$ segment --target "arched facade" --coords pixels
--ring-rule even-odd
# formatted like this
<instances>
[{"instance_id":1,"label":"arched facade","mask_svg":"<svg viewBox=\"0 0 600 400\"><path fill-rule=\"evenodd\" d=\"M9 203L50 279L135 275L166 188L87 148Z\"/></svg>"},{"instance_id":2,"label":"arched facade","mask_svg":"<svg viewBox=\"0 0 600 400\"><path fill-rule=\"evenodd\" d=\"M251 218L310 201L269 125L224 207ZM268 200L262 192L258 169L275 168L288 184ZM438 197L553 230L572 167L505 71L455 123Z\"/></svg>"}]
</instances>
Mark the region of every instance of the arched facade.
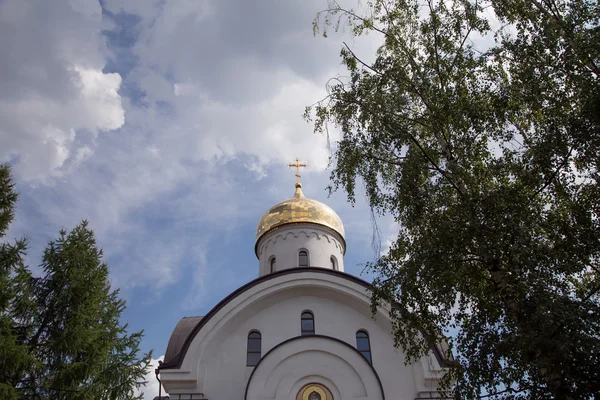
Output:
<instances>
[{"instance_id":1,"label":"arched facade","mask_svg":"<svg viewBox=\"0 0 600 400\"><path fill-rule=\"evenodd\" d=\"M296 337L283 342L272 349L263 357L250 376L245 393L245 400L274 399L294 399L303 387L312 384L317 387L322 385L323 392L319 391L324 400L331 394L332 399L349 399L366 398L372 400L381 400L385 398L382 385L377 373L355 348L343 341L331 337L320 335L316 335L308 337ZM290 371L294 371L294 375L290 375Z\"/></svg>"},{"instance_id":2,"label":"arched facade","mask_svg":"<svg viewBox=\"0 0 600 400\"><path fill-rule=\"evenodd\" d=\"M353 351L346 356L346 361L353 357L351 364L361 365L359 374L364 380L367 369L377 371L383 393L393 393L394 397L387 398L413 400L419 392L435 390L441 368L432 354L421 362L406 367L403 352L394 349L390 323L385 309L380 309L373 320L370 309L369 285L356 277L322 268L297 268L277 272L257 279L241 288L225 299L187 331L186 338L171 354L177 354L161 366L161 379L172 400L177 395L202 393L211 400L244 398L250 377L271 351L279 346L281 351L291 355L290 361L280 365L280 373L287 372L288 380L274 385L286 395L315 379L338 393L358 393L354 387L337 387L350 376L351 369L338 376L333 372L308 373L307 369L294 369L298 360L325 365L343 362L317 350L326 347L323 341L306 342L300 347L301 338L325 338ZM254 330L261 332L261 361L255 366L246 366L248 333ZM362 329L369 332L373 364L368 363L356 347L356 332ZM299 320L306 309L314 313L315 335L300 336ZM369 394L365 399L380 399ZM275 383L278 375L270 374ZM174 332L175 336L180 337L182 332Z\"/></svg>"}]
</instances>

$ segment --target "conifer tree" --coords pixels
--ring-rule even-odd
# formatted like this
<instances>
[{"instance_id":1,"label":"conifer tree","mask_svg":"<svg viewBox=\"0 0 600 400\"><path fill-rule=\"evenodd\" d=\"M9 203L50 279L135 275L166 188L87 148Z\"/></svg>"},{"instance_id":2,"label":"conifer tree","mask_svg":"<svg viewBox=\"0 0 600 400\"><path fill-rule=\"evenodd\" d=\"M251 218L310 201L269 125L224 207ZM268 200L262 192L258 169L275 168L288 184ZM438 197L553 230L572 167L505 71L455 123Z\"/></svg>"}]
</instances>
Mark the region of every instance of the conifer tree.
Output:
<instances>
[{"instance_id":1,"label":"conifer tree","mask_svg":"<svg viewBox=\"0 0 600 400\"><path fill-rule=\"evenodd\" d=\"M15 327L12 309L17 294L14 276L17 270L23 267L23 258L26 247L25 239L17 241L13 244L4 241L0 242L0 398L10 400L19 398L15 383L21 374L33 365L33 358L28 352L20 331ZM9 166L0 165L0 241L4 238L10 223L14 216L14 211L17 195L12 182Z\"/></svg>"},{"instance_id":2,"label":"conifer tree","mask_svg":"<svg viewBox=\"0 0 600 400\"><path fill-rule=\"evenodd\" d=\"M61 231L56 241L50 242L44 251L42 261L43 276L35 277L23 264L24 242L11 245L2 244L3 293L7 293L2 310L2 329L7 335L3 337L0 349L0 366L7 367L0 370L0 394L12 399L134 399L135 390L142 383L152 354L140 355L139 347L143 332L127 333L127 325L119 321L126 304L110 286L108 266L102 261L102 251L98 249L93 232L86 220L69 232ZM0 197L2 221L10 222L16 198L7 167L2 167L3 175Z\"/></svg>"}]
</instances>

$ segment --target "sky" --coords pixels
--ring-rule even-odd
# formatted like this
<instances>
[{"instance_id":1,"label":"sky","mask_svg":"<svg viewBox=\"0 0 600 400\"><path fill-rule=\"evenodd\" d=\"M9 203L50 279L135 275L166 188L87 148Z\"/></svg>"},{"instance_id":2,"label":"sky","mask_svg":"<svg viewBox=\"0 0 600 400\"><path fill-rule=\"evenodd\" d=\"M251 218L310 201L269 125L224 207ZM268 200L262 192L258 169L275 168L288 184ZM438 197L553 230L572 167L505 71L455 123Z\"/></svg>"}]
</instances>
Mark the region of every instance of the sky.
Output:
<instances>
[{"instance_id":1,"label":"sky","mask_svg":"<svg viewBox=\"0 0 600 400\"><path fill-rule=\"evenodd\" d=\"M19 197L16 214L7 238L30 237L28 261L32 269L38 268L43 247L63 228L69 230L87 218L110 268L110 279L128 305L123 317L131 332L144 329L143 351L153 350L154 362L164 353L172 329L181 317L204 315L226 295L258 276L258 263L253 251L257 221L270 206L293 196L295 171L285 166L297 157L310 165L302 173L304 195L323 202L336 210L344 222L347 237L346 272L360 277L364 263L375 260L378 251L373 248L371 215L361 192L353 208L342 191L328 196L329 169L327 137L313 133L313 126L302 119L304 108L324 97L327 79L345 73L339 55L343 40L366 61L373 58L381 39L374 35L353 39L347 30L325 38L313 35L312 22L317 12L327 7L327 0L52 0L0 0L0 159L11 164ZM386 216L378 221L384 243L397 232L397 226ZM146 399L155 396L156 385L148 387ZM332 147L339 132L331 130Z\"/></svg>"}]
</instances>

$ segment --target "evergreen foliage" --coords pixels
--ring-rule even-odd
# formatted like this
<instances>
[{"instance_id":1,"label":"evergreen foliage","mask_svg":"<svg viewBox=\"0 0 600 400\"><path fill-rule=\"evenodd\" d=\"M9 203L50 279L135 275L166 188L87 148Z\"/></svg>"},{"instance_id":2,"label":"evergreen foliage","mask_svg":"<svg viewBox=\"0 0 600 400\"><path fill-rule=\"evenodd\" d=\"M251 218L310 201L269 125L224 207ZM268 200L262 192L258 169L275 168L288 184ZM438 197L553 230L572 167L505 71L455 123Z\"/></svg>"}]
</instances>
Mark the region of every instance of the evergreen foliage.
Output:
<instances>
[{"instance_id":1,"label":"evergreen foliage","mask_svg":"<svg viewBox=\"0 0 600 400\"><path fill-rule=\"evenodd\" d=\"M331 122L343 135L336 150L331 190L342 188L353 203L358 181L363 183L369 203L376 212L392 214L401 227L388 252L368 266L375 272L373 307L383 302L397 305L392 312L395 339L413 361L427 352L435 342L448 339L455 357L444 378L444 387L452 389L456 398L592 399L600 393L600 204L600 7L597 1L532 0L370 0L360 14L333 2L315 19L315 30L326 36L328 30L349 26L354 34L380 34L383 42L372 63L365 62L346 45L340 54L350 76L331 78L326 99L307 109L306 118L315 118L315 130L324 133Z\"/></svg>"},{"instance_id":2,"label":"evergreen foliage","mask_svg":"<svg viewBox=\"0 0 600 400\"><path fill-rule=\"evenodd\" d=\"M36 278L23 263L26 247L26 239L13 244L1 243L0 248L0 330L0 399L125 399L136 398L135 391L143 382L152 354L139 355L142 332L128 334L126 326L119 321L126 303L118 297L118 290L112 290L108 278L108 266L102 262L102 251L97 248L93 232L85 220L70 232L61 231L57 240L50 242L44 251L42 262L43 275ZM13 214L16 197L8 166L0 166L0 237L4 235Z\"/></svg>"}]
</instances>

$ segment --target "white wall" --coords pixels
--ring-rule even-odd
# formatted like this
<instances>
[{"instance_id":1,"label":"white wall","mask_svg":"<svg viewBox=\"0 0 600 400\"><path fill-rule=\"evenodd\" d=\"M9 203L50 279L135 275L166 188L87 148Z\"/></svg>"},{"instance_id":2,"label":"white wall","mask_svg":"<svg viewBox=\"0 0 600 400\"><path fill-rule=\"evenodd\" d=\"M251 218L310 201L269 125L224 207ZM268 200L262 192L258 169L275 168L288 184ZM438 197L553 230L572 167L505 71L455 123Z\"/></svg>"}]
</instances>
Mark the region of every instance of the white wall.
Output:
<instances>
[{"instance_id":1,"label":"white wall","mask_svg":"<svg viewBox=\"0 0 600 400\"><path fill-rule=\"evenodd\" d=\"M309 266L316 267L330 268L330 257L334 257L338 271L344 271L343 255L344 249L339 236L326 228L310 224L295 224L282 227L263 236L257 246L257 252L259 259L259 277L270 273L270 261L274 256L276 260L276 271L298 267L298 254L300 250L307 250L309 254Z\"/></svg>"},{"instance_id":2,"label":"white wall","mask_svg":"<svg viewBox=\"0 0 600 400\"><path fill-rule=\"evenodd\" d=\"M246 354L247 336L252 329L262 333L262 355L283 341L300 335L300 314L306 310L311 310L315 317L315 333L334 337L354 346L356 330L363 329L369 332L373 364L383 384L386 399L413 400L419 391L434 390L436 383L427 371L420 371L429 364L422 363L406 366L404 354L394 347L389 320L381 313L375 321L371 317L368 294L362 286L336 276L306 272L278 277L264 282L244 293L212 318L192 342L180 370L163 370L161 376L169 394L184 393L204 393L209 400L243 399L247 383L253 368L246 366ZM333 358L323 355L305 359L312 364L320 380L324 382L343 382L348 373L331 367L335 364ZM287 364L281 364L278 370L278 376L284 376L289 387L296 387L307 379L306 372L294 367L296 360ZM371 392L364 399L380 399Z\"/></svg>"}]
</instances>

